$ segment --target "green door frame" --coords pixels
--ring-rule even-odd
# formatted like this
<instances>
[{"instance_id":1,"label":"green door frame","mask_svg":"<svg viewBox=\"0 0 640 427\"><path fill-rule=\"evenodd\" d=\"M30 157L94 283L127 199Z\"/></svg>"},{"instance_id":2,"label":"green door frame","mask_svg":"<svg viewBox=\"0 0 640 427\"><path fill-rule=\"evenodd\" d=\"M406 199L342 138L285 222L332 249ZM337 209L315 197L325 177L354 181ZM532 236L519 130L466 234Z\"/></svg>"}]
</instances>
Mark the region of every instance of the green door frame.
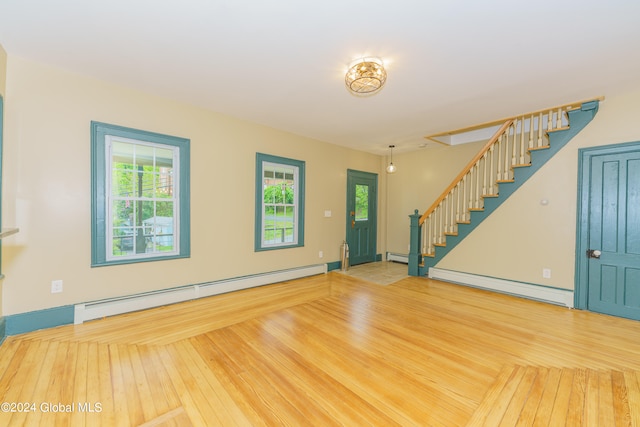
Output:
<instances>
[{"instance_id":1,"label":"green door frame","mask_svg":"<svg viewBox=\"0 0 640 427\"><path fill-rule=\"evenodd\" d=\"M589 287L588 267L589 263L586 253L589 248L589 200L591 172L591 165L592 157L613 154L620 154L630 152L640 151L640 141L636 141L617 144L602 146L579 149L578 180L578 193L576 245L576 264L574 302L575 308L588 310L588 297Z\"/></svg>"}]
</instances>

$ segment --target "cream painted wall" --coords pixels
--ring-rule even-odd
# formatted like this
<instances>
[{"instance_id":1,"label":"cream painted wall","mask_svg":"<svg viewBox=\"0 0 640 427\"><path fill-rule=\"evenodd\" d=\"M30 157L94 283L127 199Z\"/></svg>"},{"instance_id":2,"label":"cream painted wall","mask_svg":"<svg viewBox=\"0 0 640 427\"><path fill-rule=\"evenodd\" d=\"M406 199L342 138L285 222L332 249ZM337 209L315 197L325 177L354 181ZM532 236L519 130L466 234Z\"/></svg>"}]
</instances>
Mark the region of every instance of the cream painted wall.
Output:
<instances>
[{"instance_id":1,"label":"cream painted wall","mask_svg":"<svg viewBox=\"0 0 640 427\"><path fill-rule=\"evenodd\" d=\"M7 56L6 52L3 48L1 44L0 46L0 96L4 96L5 92L6 84L6 70Z\"/></svg>"},{"instance_id":2,"label":"cream painted wall","mask_svg":"<svg viewBox=\"0 0 640 427\"><path fill-rule=\"evenodd\" d=\"M5 165L3 210L5 221L20 227L20 233L4 244L2 262L6 276L3 286L3 314L7 315L105 298L339 260L339 248L345 232L346 174L347 168L382 174L384 163L381 157L294 135L45 66L8 55L5 126ZM94 268L90 266L90 124L93 120L188 138L191 142L191 257L186 259ZM307 161L305 247L254 253L254 180L256 151ZM384 252L385 192L384 179L380 179L379 253ZM50 294L51 280L64 280L64 293ZM332 217L324 218L324 210L332 210Z\"/></svg>"},{"instance_id":3,"label":"cream painted wall","mask_svg":"<svg viewBox=\"0 0 640 427\"><path fill-rule=\"evenodd\" d=\"M573 290L575 278L578 152L580 148L636 141L640 140L640 127L637 122L640 115L640 88L623 95L608 97L600 105L599 111L592 122L575 137L509 199L439 263L436 267L452 270ZM542 268L549 268L553 271L550 279L542 279ZM540 204L541 199L547 199L549 203L546 207Z\"/></svg>"},{"instance_id":4,"label":"cream painted wall","mask_svg":"<svg viewBox=\"0 0 640 427\"><path fill-rule=\"evenodd\" d=\"M456 146L449 146L443 145L418 151L398 155L394 155L394 163L397 167L396 173L387 176L388 186L388 193L386 197L388 202L388 251L401 254L408 254L410 217L416 208L422 214L467 164L487 141L479 142Z\"/></svg>"}]
</instances>

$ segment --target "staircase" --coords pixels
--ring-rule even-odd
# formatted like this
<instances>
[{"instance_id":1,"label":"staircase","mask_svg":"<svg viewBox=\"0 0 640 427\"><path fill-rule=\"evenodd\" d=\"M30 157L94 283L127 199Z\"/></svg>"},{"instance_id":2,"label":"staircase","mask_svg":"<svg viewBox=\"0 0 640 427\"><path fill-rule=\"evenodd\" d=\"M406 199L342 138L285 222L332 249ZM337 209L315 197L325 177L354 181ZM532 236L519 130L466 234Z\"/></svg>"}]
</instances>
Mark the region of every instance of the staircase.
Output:
<instances>
[{"instance_id":1,"label":"staircase","mask_svg":"<svg viewBox=\"0 0 640 427\"><path fill-rule=\"evenodd\" d=\"M598 110L599 99L565 105L506 119L495 134L428 209L422 214L417 210L411 215L409 265L409 276L427 276L429 267L435 266L445 255L471 232L593 119Z\"/></svg>"}]
</instances>

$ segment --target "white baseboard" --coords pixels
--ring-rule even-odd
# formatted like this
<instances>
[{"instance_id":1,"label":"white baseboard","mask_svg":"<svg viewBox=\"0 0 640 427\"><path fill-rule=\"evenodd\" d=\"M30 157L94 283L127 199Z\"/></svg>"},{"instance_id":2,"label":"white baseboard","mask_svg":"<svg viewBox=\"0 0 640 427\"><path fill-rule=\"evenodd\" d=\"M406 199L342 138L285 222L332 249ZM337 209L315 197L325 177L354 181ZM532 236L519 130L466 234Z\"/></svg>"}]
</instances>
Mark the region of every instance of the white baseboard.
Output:
<instances>
[{"instance_id":1,"label":"white baseboard","mask_svg":"<svg viewBox=\"0 0 640 427\"><path fill-rule=\"evenodd\" d=\"M514 295L546 302L565 306L569 308L574 308L574 292L570 290L546 287L538 285L483 276L435 268L429 268L429 278L451 282Z\"/></svg>"},{"instance_id":2,"label":"white baseboard","mask_svg":"<svg viewBox=\"0 0 640 427\"><path fill-rule=\"evenodd\" d=\"M404 254L390 253L388 252L386 257L387 261L393 261L408 264L408 255Z\"/></svg>"},{"instance_id":3,"label":"white baseboard","mask_svg":"<svg viewBox=\"0 0 640 427\"><path fill-rule=\"evenodd\" d=\"M309 266L241 277L157 291L79 304L74 306L74 324L79 324L89 320L171 304L249 288L256 287L309 276L327 273L327 264L318 264Z\"/></svg>"}]
</instances>

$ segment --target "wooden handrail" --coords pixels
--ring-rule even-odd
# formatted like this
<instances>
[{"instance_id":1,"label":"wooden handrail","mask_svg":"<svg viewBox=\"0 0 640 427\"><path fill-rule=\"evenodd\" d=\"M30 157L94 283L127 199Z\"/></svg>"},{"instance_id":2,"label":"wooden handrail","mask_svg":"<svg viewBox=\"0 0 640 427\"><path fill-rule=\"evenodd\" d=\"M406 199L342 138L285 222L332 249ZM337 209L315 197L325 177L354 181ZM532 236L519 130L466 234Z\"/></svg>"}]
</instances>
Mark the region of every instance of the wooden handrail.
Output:
<instances>
[{"instance_id":1,"label":"wooden handrail","mask_svg":"<svg viewBox=\"0 0 640 427\"><path fill-rule=\"evenodd\" d=\"M481 129L497 125L511 119L514 120L521 117L528 117L532 115L536 115L540 113L544 113L552 110L554 111L559 109L566 110L572 107L571 109L578 108L584 103L594 101L603 101L605 97L602 96L591 99L569 103L539 110L501 119L462 128L451 131L443 132L426 136L423 138L432 140L435 142L443 143L432 138L454 135Z\"/></svg>"},{"instance_id":2,"label":"wooden handrail","mask_svg":"<svg viewBox=\"0 0 640 427\"><path fill-rule=\"evenodd\" d=\"M515 119L513 118L507 120L494 135L476 155L471 160L467 165L456 177L441 195L436 200L426 212L419 218L419 224L422 225L426 219L447 196L458 183L485 154L496 142L499 137L512 125Z\"/></svg>"}]
</instances>

